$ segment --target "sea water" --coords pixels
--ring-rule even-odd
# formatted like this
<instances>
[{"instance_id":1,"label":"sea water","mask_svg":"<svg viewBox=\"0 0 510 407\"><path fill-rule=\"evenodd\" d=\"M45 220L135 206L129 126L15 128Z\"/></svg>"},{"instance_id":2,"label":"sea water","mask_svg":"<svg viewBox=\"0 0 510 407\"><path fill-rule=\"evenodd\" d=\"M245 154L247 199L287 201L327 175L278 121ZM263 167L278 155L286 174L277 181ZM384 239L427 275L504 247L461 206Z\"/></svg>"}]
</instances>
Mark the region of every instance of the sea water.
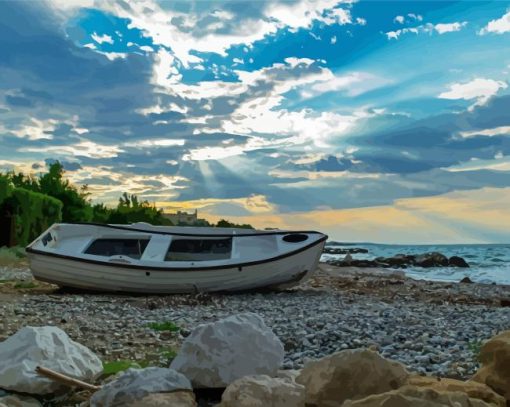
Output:
<instances>
[{"instance_id":1,"label":"sea water","mask_svg":"<svg viewBox=\"0 0 510 407\"><path fill-rule=\"evenodd\" d=\"M389 245L365 243L345 243L327 242L326 247L343 248L362 248L367 249L369 253L351 254L353 259L374 259L378 257L391 257L397 254L405 254L414 255L429 252L439 252L448 257L459 256L465 259L471 268L440 267L434 268L409 267L404 270L408 276L417 279L422 279L438 281L458 281L467 276L473 281L483 283L510 284L510 244L464 245ZM343 259L345 255L322 254L321 261L326 261L332 259Z\"/></svg>"}]
</instances>

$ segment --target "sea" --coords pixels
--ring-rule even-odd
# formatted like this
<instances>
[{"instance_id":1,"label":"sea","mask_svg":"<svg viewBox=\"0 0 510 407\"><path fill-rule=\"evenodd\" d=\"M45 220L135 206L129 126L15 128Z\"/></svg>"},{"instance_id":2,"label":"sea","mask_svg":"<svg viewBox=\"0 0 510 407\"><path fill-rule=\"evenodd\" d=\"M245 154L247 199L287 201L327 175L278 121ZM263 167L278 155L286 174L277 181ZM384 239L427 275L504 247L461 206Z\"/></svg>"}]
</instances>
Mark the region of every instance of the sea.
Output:
<instances>
[{"instance_id":1,"label":"sea","mask_svg":"<svg viewBox=\"0 0 510 407\"><path fill-rule=\"evenodd\" d=\"M465 259L471 268L442 267L433 268L409 267L403 270L411 278L438 281L457 282L467 276L474 282L493 284L510 284L510 244L427 245L394 245L363 243L340 243L329 241L325 247L346 248L362 248L367 249L369 253L351 254L353 259L373 259L377 257L391 257L397 254L405 254L414 255L429 252L439 252L448 257L459 256ZM322 254L321 261L325 261L333 259L343 259L345 255Z\"/></svg>"}]
</instances>

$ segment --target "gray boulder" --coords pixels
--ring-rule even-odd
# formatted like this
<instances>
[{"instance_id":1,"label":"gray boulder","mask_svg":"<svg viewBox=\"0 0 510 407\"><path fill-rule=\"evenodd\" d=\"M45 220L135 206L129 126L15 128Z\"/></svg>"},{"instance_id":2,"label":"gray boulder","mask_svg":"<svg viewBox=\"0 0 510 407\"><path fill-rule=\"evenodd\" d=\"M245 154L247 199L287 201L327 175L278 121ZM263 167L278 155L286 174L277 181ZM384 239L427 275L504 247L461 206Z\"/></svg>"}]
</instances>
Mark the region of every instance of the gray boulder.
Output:
<instances>
[{"instance_id":1,"label":"gray boulder","mask_svg":"<svg viewBox=\"0 0 510 407\"><path fill-rule=\"evenodd\" d=\"M191 383L185 376L172 369L155 367L148 367L150 368L140 369L131 368L122 373L117 379L106 384L91 397L90 404L91 407L123 407L143 399L147 396L153 393L167 393L179 391L192 391Z\"/></svg>"},{"instance_id":2,"label":"gray boulder","mask_svg":"<svg viewBox=\"0 0 510 407\"><path fill-rule=\"evenodd\" d=\"M270 328L266 326L262 318L254 313L246 313L229 317L213 323L203 324L194 329L184 342L177 357L172 361L170 367L182 373L192 381L194 387L209 388L225 387L235 380L248 375L263 375L274 376L283 363L284 353L283 345Z\"/></svg>"}]
</instances>

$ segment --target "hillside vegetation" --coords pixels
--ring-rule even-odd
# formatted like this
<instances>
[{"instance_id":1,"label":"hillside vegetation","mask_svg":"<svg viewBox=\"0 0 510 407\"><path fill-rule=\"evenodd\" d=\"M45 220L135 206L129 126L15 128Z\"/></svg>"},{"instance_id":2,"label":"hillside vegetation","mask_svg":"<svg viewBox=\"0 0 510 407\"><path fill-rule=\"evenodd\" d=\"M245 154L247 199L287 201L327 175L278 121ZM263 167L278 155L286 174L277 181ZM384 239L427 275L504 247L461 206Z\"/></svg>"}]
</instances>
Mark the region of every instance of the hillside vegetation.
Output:
<instances>
[{"instance_id":1,"label":"hillside vegetation","mask_svg":"<svg viewBox=\"0 0 510 407\"><path fill-rule=\"evenodd\" d=\"M135 195L131 195L125 192L121 196L116 207L109 207L102 203L92 205L91 196L86 185L79 187L72 184L65 177L65 171L62 165L58 161L49 165L47 172L36 176L12 172L0 173L0 221L2 225L13 225L14 242L19 245L26 245L51 225L56 222L85 222L127 224L137 222L145 222L155 225L172 225L171 221L164 216L162 211L146 200L141 200ZM249 225L237 225L223 219L215 225L201 219L192 226L238 227L245 228L253 228Z\"/></svg>"}]
</instances>

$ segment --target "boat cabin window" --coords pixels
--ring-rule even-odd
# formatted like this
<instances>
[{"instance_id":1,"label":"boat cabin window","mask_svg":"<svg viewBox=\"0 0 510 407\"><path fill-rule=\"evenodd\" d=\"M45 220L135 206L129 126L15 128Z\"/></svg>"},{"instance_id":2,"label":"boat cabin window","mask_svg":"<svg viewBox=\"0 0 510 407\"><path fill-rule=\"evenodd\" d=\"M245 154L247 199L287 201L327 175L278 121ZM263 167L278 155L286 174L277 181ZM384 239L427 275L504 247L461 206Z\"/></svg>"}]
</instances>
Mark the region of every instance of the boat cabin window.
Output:
<instances>
[{"instance_id":1,"label":"boat cabin window","mask_svg":"<svg viewBox=\"0 0 510 407\"><path fill-rule=\"evenodd\" d=\"M220 238L198 239L183 239L177 238L172 240L171 244L165 257L165 261L202 261L228 259L231 257L232 245L232 238Z\"/></svg>"},{"instance_id":2,"label":"boat cabin window","mask_svg":"<svg viewBox=\"0 0 510 407\"><path fill-rule=\"evenodd\" d=\"M84 253L93 255L104 256L124 255L136 259L140 259L150 239L117 239L101 238L93 241Z\"/></svg>"}]
</instances>

